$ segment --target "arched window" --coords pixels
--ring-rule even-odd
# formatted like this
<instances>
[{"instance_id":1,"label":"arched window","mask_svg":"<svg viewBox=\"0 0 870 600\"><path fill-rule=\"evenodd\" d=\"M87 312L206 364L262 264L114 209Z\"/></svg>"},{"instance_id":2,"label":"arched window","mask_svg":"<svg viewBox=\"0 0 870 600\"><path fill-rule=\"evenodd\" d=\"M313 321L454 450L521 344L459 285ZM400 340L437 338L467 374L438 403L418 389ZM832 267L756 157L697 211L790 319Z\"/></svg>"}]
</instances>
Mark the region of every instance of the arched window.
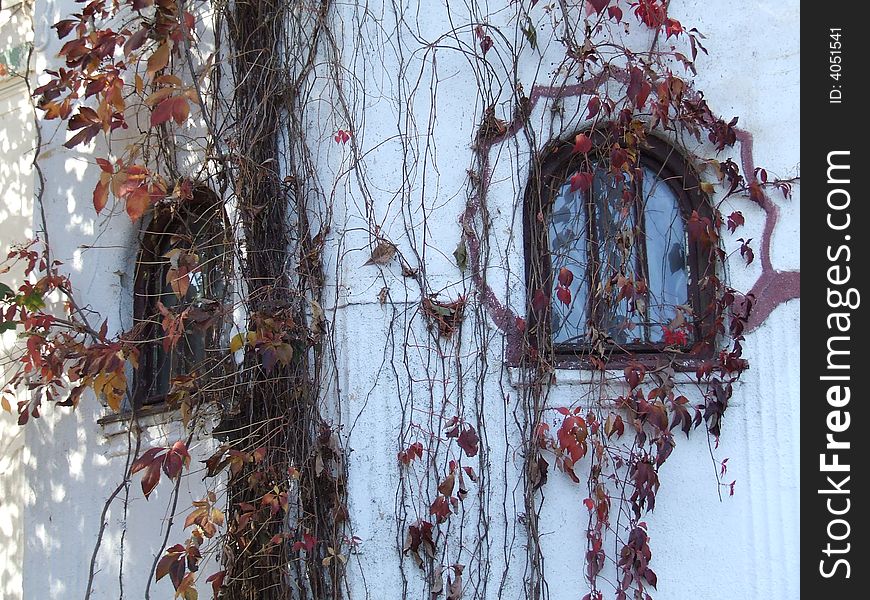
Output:
<instances>
[{"instance_id":1,"label":"arched window","mask_svg":"<svg viewBox=\"0 0 870 600\"><path fill-rule=\"evenodd\" d=\"M201 375L214 352L222 330L220 323L229 288L232 259L228 238L229 230L222 205L210 190L194 190L192 199L157 207L143 238L136 266L134 301L134 319L137 338L144 341L140 346L139 365L135 375L133 401L139 406L153 405L165 401L173 381L186 376Z\"/></svg>"},{"instance_id":2,"label":"arched window","mask_svg":"<svg viewBox=\"0 0 870 600\"><path fill-rule=\"evenodd\" d=\"M557 358L606 357L610 362L668 351L709 355L711 338L710 297L705 291L704 279L714 275L714 247L688 237L688 221L711 223L712 208L700 188L700 181L685 158L664 142L650 137L639 145L636 157L601 134L589 134L594 146L586 153L575 149L573 140L554 142L544 152L540 170L532 175L525 202L526 264L531 323L534 341L551 343Z\"/></svg>"}]
</instances>

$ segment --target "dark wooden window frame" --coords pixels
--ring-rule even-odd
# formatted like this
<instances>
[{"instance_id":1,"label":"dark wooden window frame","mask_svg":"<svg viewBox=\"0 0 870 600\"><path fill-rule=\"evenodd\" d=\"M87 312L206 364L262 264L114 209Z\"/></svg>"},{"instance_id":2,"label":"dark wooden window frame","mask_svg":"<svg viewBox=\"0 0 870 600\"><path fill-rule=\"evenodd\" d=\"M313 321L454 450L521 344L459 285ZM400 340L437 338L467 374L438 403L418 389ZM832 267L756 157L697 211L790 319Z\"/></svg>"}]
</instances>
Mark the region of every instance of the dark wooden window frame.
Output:
<instances>
[{"instance_id":1,"label":"dark wooden window frame","mask_svg":"<svg viewBox=\"0 0 870 600\"><path fill-rule=\"evenodd\" d=\"M218 197L208 188L195 188L192 199L175 204L158 205L147 228L144 232L140 245L135 268L133 314L136 338L144 341L140 347L139 366L134 372L132 400L135 407L147 409L146 412L165 410L166 394L149 395L152 387L151 381L157 376L161 367L155 363L156 358L148 346L161 343L164 334L157 304L157 300L163 291L165 272L165 258L159 253L167 237L178 233L185 222L180 210L200 218L210 211L219 211L225 227L229 229L229 224Z\"/></svg>"},{"instance_id":2,"label":"dark wooden window frame","mask_svg":"<svg viewBox=\"0 0 870 600\"><path fill-rule=\"evenodd\" d=\"M594 368L596 364L588 344L553 344L551 333L551 315L554 286L549 239L549 213L562 187L583 164L584 155L573 152L573 134L569 139L553 141L542 150L541 160L533 165L525 195L524 208L525 270L527 286L527 321L530 342L539 352L551 349L557 368ZM715 300L708 287L699 284L703 278L716 274L715 248L705 248L701 242L688 240L687 244L688 302L694 313L692 324L700 343L679 351L665 350L664 345L652 343L608 346L605 361L607 368L622 368L633 362L655 367L669 362L679 369L694 369L699 362L712 358L715 322L712 307ZM713 218L713 207L700 187L700 179L689 161L675 148L664 141L649 135L640 153L640 166L649 168L658 175L660 182L667 184L678 199L680 213L685 223L694 210L701 217ZM586 132L595 144L590 156L593 161L603 160L609 147L608 139L604 134ZM538 290L543 290L547 300L545 309L539 312L533 308L533 298ZM590 288L594 289L599 267L594 265ZM642 239L639 253L645 252L645 243ZM642 220L644 210L636 213ZM586 218L587 228L592 219Z\"/></svg>"}]
</instances>

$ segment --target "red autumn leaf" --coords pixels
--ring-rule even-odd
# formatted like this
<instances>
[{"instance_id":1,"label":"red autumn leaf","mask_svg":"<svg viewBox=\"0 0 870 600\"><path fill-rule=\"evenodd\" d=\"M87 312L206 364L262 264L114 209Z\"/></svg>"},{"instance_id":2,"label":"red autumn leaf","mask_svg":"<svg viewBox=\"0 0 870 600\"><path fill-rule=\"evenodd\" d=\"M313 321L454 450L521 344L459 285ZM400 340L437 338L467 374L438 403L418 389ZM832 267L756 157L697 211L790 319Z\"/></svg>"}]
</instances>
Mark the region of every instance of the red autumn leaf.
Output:
<instances>
[{"instance_id":1,"label":"red autumn leaf","mask_svg":"<svg viewBox=\"0 0 870 600\"><path fill-rule=\"evenodd\" d=\"M611 171L615 173L622 169L629 161L629 157L627 151L618 144L614 144L611 149L610 154L610 163ZM624 193L630 193L627 185Z\"/></svg>"},{"instance_id":2,"label":"red autumn leaf","mask_svg":"<svg viewBox=\"0 0 870 600\"><path fill-rule=\"evenodd\" d=\"M149 206L151 199L149 194L146 188L140 186L129 192L126 196L126 211L129 217L132 222L138 221L143 215Z\"/></svg>"},{"instance_id":3,"label":"red autumn leaf","mask_svg":"<svg viewBox=\"0 0 870 600\"><path fill-rule=\"evenodd\" d=\"M154 109L151 114L150 121L151 126L154 127L166 122L170 120L173 115L174 97L169 97L161 101Z\"/></svg>"},{"instance_id":4,"label":"red autumn leaf","mask_svg":"<svg viewBox=\"0 0 870 600\"><path fill-rule=\"evenodd\" d=\"M591 119L595 117L599 113L601 105L600 99L597 95L590 98L590 99L587 105L587 113L586 118Z\"/></svg>"},{"instance_id":5,"label":"red autumn leaf","mask_svg":"<svg viewBox=\"0 0 870 600\"><path fill-rule=\"evenodd\" d=\"M687 222L686 227L690 241L699 242L706 246L711 245L713 240L711 236L711 229L712 223L708 217L700 217L697 211L693 211Z\"/></svg>"},{"instance_id":6,"label":"red autumn leaf","mask_svg":"<svg viewBox=\"0 0 870 600\"><path fill-rule=\"evenodd\" d=\"M130 54L142 46L148 38L148 33L150 32L150 28L146 27L142 27L135 33L129 36L123 47L123 51L125 56L129 57Z\"/></svg>"},{"instance_id":7,"label":"red autumn leaf","mask_svg":"<svg viewBox=\"0 0 870 600\"><path fill-rule=\"evenodd\" d=\"M742 226L745 222L744 216L743 216L741 211L735 211L730 214L727 219L727 224L729 231L733 233L738 227Z\"/></svg>"},{"instance_id":8,"label":"red autumn leaf","mask_svg":"<svg viewBox=\"0 0 870 600\"><path fill-rule=\"evenodd\" d=\"M585 498L587 499L584 499L583 503L589 511L593 510L595 505L594 501L590 498Z\"/></svg>"},{"instance_id":9,"label":"red autumn leaf","mask_svg":"<svg viewBox=\"0 0 870 600\"><path fill-rule=\"evenodd\" d=\"M293 551L297 552L301 550L305 550L308 553L312 552L316 545L317 540L314 536L308 533L304 533L302 541L298 541L293 544Z\"/></svg>"},{"instance_id":10,"label":"red autumn leaf","mask_svg":"<svg viewBox=\"0 0 870 600\"><path fill-rule=\"evenodd\" d=\"M102 158L96 158L95 161L100 168L102 172L109 174L114 174L114 168L111 163L107 160Z\"/></svg>"},{"instance_id":11,"label":"red autumn leaf","mask_svg":"<svg viewBox=\"0 0 870 600\"><path fill-rule=\"evenodd\" d=\"M568 288L560 286L557 290L557 297L564 305L569 306L571 302L571 292Z\"/></svg>"},{"instance_id":12,"label":"red autumn leaf","mask_svg":"<svg viewBox=\"0 0 870 600\"><path fill-rule=\"evenodd\" d=\"M560 447L563 452L567 452L570 458L563 459L563 468L576 483L576 475L572 476L573 472L573 466L584 457L587 451L587 444L586 440L588 433L586 424L583 418L578 416L570 416L565 419L557 432L557 439Z\"/></svg>"},{"instance_id":13,"label":"red autumn leaf","mask_svg":"<svg viewBox=\"0 0 870 600\"><path fill-rule=\"evenodd\" d=\"M68 19L70 20L63 20L56 23L50 27L56 29L58 37L58 39L62 39L68 35L72 30L80 21Z\"/></svg>"},{"instance_id":14,"label":"red autumn leaf","mask_svg":"<svg viewBox=\"0 0 870 600\"><path fill-rule=\"evenodd\" d=\"M760 184L756 180L749 185L749 191L750 199L760 205L763 205L765 199L764 197L764 193Z\"/></svg>"},{"instance_id":15,"label":"red autumn leaf","mask_svg":"<svg viewBox=\"0 0 870 600\"><path fill-rule=\"evenodd\" d=\"M614 434L620 437L624 434L625 428L624 422L621 416L617 415L613 421L613 427L608 437L610 437Z\"/></svg>"},{"instance_id":16,"label":"red autumn leaf","mask_svg":"<svg viewBox=\"0 0 870 600\"><path fill-rule=\"evenodd\" d=\"M422 458L423 454L423 445L419 442L415 442L406 449L399 452L398 457L399 461L404 465L408 465L417 458Z\"/></svg>"},{"instance_id":17,"label":"red autumn leaf","mask_svg":"<svg viewBox=\"0 0 870 600\"><path fill-rule=\"evenodd\" d=\"M163 472L169 477L173 479L177 477L180 473L182 468L183 460L177 453L171 451L166 454L162 463Z\"/></svg>"},{"instance_id":18,"label":"red autumn leaf","mask_svg":"<svg viewBox=\"0 0 870 600\"><path fill-rule=\"evenodd\" d=\"M175 478L181 473L181 468L189 466L191 457L184 442L178 440L170 449L167 453L164 465L164 472L171 478ZM170 466L166 467L166 462L171 462Z\"/></svg>"},{"instance_id":19,"label":"red autumn leaf","mask_svg":"<svg viewBox=\"0 0 870 600\"><path fill-rule=\"evenodd\" d=\"M479 438L474 428L475 427L469 426L461 432L457 439L457 443L465 452L468 457L474 457L478 452L479 442Z\"/></svg>"},{"instance_id":20,"label":"red autumn leaf","mask_svg":"<svg viewBox=\"0 0 870 600\"><path fill-rule=\"evenodd\" d=\"M598 14L602 13L607 6L610 2L610 0L589 0L592 6Z\"/></svg>"},{"instance_id":21,"label":"red autumn leaf","mask_svg":"<svg viewBox=\"0 0 870 600\"><path fill-rule=\"evenodd\" d=\"M183 17L184 24L188 32L192 32L195 27L195 16L191 12L185 11Z\"/></svg>"},{"instance_id":22,"label":"red autumn leaf","mask_svg":"<svg viewBox=\"0 0 870 600\"><path fill-rule=\"evenodd\" d=\"M154 461L158 454L167 449L159 446L148 450L132 463L130 470L131 474L134 474L146 468Z\"/></svg>"},{"instance_id":23,"label":"red autumn leaf","mask_svg":"<svg viewBox=\"0 0 870 600\"><path fill-rule=\"evenodd\" d=\"M190 109L187 99L181 95L176 97L172 98L172 107L171 111L173 120L179 125L183 124L187 119L189 115Z\"/></svg>"},{"instance_id":24,"label":"red autumn leaf","mask_svg":"<svg viewBox=\"0 0 870 600\"><path fill-rule=\"evenodd\" d=\"M624 376L631 389L636 388L643 380L647 369L642 365L636 364L625 367L624 372Z\"/></svg>"},{"instance_id":25,"label":"red autumn leaf","mask_svg":"<svg viewBox=\"0 0 870 600\"><path fill-rule=\"evenodd\" d=\"M65 147L71 149L77 145L83 143L85 144L91 141L94 137L100 133L102 129L100 125L96 123L96 125L87 126L80 131L69 140L62 145Z\"/></svg>"},{"instance_id":26,"label":"red autumn leaf","mask_svg":"<svg viewBox=\"0 0 870 600\"><path fill-rule=\"evenodd\" d=\"M651 91L651 87L644 74L643 70L637 67L632 67L630 71L630 79L626 94L629 100L639 108L643 107L649 94Z\"/></svg>"},{"instance_id":27,"label":"red autumn leaf","mask_svg":"<svg viewBox=\"0 0 870 600\"><path fill-rule=\"evenodd\" d=\"M754 252L749 244L752 240L751 238L746 240L740 238L737 240L741 242L740 251L741 256L743 257L747 265L752 263L754 260Z\"/></svg>"},{"instance_id":28,"label":"red autumn leaf","mask_svg":"<svg viewBox=\"0 0 870 600\"><path fill-rule=\"evenodd\" d=\"M558 277L559 284L564 287L569 287L573 281L574 276L572 271L565 267L561 267L559 272Z\"/></svg>"},{"instance_id":29,"label":"red autumn leaf","mask_svg":"<svg viewBox=\"0 0 870 600\"><path fill-rule=\"evenodd\" d=\"M75 130L101 124L102 122L100 117L96 111L90 107L82 106L77 113L70 118L68 125L68 130Z\"/></svg>"},{"instance_id":30,"label":"red autumn leaf","mask_svg":"<svg viewBox=\"0 0 870 600\"><path fill-rule=\"evenodd\" d=\"M608 8L608 17L614 20L618 23L622 21L623 14L622 10L617 6L613 6Z\"/></svg>"},{"instance_id":31,"label":"red autumn leaf","mask_svg":"<svg viewBox=\"0 0 870 600\"><path fill-rule=\"evenodd\" d=\"M687 343L687 333L683 330L674 330L663 326L663 331L664 341L666 346L685 346Z\"/></svg>"},{"instance_id":32,"label":"red autumn leaf","mask_svg":"<svg viewBox=\"0 0 870 600\"><path fill-rule=\"evenodd\" d=\"M447 497L439 495L430 507L429 514L435 516L437 523L443 523L451 514L449 501Z\"/></svg>"},{"instance_id":33,"label":"red autumn leaf","mask_svg":"<svg viewBox=\"0 0 870 600\"><path fill-rule=\"evenodd\" d=\"M575 138L575 142L573 148L573 153L579 153L586 154L592 149L593 145L591 139L587 135L583 133L579 133Z\"/></svg>"},{"instance_id":34,"label":"red autumn leaf","mask_svg":"<svg viewBox=\"0 0 870 600\"><path fill-rule=\"evenodd\" d=\"M660 4L659 0L639 0L634 10L637 18L649 27L653 29L657 29L661 27L665 21L666 17L666 9Z\"/></svg>"},{"instance_id":35,"label":"red autumn leaf","mask_svg":"<svg viewBox=\"0 0 870 600\"><path fill-rule=\"evenodd\" d=\"M493 45L493 41L491 37L487 35L483 37L480 41L480 45L482 52L484 56L490 50Z\"/></svg>"},{"instance_id":36,"label":"red autumn leaf","mask_svg":"<svg viewBox=\"0 0 870 600\"><path fill-rule=\"evenodd\" d=\"M95 187L93 194L93 203L96 213L99 214L105 207L108 201L109 186L108 181L103 181L102 177Z\"/></svg>"},{"instance_id":37,"label":"red autumn leaf","mask_svg":"<svg viewBox=\"0 0 870 600\"><path fill-rule=\"evenodd\" d=\"M645 80L641 85L637 95L635 99L635 105L639 108L643 108L652 89L650 84Z\"/></svg>"},{"instance_id":38,"label":"red autumn leaf","mask_svg":"<svg viewBox=\"0 0 870 600\"><path fill-rule=\"evenodd\" d=\"M676 36L684 32L684 30L681 24L678 20L668 18L666 22L666 28L667 38L670 38L672 36Z\"/></svg>"},{"instance_id":39,"label":"red autumn leaf","mask_svg":"<svg viewBox=\"0 0 870 600\"><path fill-rule=\"evenodd\" d=\"M593 179L592 173L584 172L578 172L570 177L570 191L575 192L579 190L585 192L591 187Z\"/></svg>"},{"instance_id":40,"label":"red autumn leaf","mask_svg":"<svg viewBox=\"0 0 870 600\"><path fill-rule=\"evenodd\" d=\"M182 567L183 565L185 549L179 544L176 545L166 550L166 554L160 559L156 567L155 578L158 581L168 574L172 572L173 568L177 562L182 561Z\"/></svg>"},{"instance_id":41,"label":"red autumn leaf","mask_svg":"<svg viewBox=\"0 0 870 600\"><path fill-rule=\"evenodd\" d=\"M215 573L211 575L206 579L206 583L212 583L213 593L214 597L217 598L219 594L220 589L222 586L226 575L226 571L222 570Z\"/></svg>"},{"instance_id":42,"label":"red autumn leaf","mask_svg":"<svg viewBox=\"0 0 870 600\"><path fill-rule=\"evenodd\" d=\"M147 468L141 480L141 487L144 495L147 499L154 488L158 485L160 478L160 461L153 461Z\"/></svg>"},{"instance_id":43,"label":"red autumn leaf","mask_svg":"<svg viewBox=\"0 0 870 600\"><path fill-rule=\"evenodd\" d=\"M183 466L187 467L190 463L190 452L187 451L187 446L184 442L180 441L175 442L169 450L169 454L174 456L178 456L181 460ZM174 477L171 474L170 477Z\"/></svg>"},{"instance_id":44,"label":"red autumn leaf","mask_svg":"<svg viewBox=\"0 0 870 600\"><path fill-rule=\"evenodd\" d=\"M533 298L532 305L533 310L538 313L542 313L546 308L549 303L548 297L542 289L538 289L535 293Z\"/></svg>"},{"instance_id":45,"label":"red autumn leaf","mask_svg":"<svg viewBox=\"0 0 870 600\"><path fill-rule=\"evenodd\" d=\"M252 453L252 457L254 462L258 463L262 462L265 458L267 454L267 448L262 446L255 449Z\"/></svg>"},{"instance_id":46,"label":"red autumn leaf","mask_svg":"<svg viewBox=\"0 0 870 600\"><path fill-rule=\"evenodd\" d=\"M334 137L335 142L338 143L345 144L351 138L348 132L340 128L336 133Z\"/></svg>"}]
</instances>

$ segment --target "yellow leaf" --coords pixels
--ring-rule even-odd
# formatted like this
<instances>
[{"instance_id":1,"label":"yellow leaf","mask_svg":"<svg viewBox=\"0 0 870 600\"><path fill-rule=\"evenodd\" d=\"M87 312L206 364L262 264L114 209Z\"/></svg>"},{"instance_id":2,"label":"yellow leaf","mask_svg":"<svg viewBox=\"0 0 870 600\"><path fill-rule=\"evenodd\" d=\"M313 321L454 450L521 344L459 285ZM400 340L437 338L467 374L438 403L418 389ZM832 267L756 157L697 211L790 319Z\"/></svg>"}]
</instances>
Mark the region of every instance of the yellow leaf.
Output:
<instances>
[{"instance_id":1,"label":"yellow leaf","mask_svg":"<svg viewBox=\"0 0 870 600\"><path fill-rule=\"evenodd\" d=\"M168 65L170 54L169 42L164 41L149 58L147 62L146 76L151 76Z\"/></svg>"},{"instance_id":2,"label":"yellow leaf","mask_svg":"<svg viewBox=\"0 0 870 600\"><path fill-rule=\"evenodd\" d=\"M225 516L223 512L217 508L212 507L211 512L211 521L218 525L223 525L225 521Z\"/></svg>"},{"instance_id":3,"label":"yellow leaf","mask_svg":"<svg viewBox=\"0 0 870 600\"><path fill-rule=\"evenodd\" d=\"M135 89L137 94L141 95L144 90L144 81L140 75L136 74L135 77Z\"/></svg>"},{"instance_id":4,"label":"yellow leaf","mask_svg":"<svg viewBox=\"0 0 870 600\"><path fill-rule=\"evenodd\" d=\"M235 353L243 347L244 343L244 339L241 333L234 336L230 341L229 349L231 353Z\"/></svg>"},{"instance_id":5,"label":"yellow leaf","mask_svg":"<svg viewBox=\"0 0 870 600\"><path fill-rule=\"evenodd\" d=\"M708 182L701 182L700 184L700 188L702 192L708 195L712 195L714 192L714 185Z\"/></svg>"},{"instance_id":6,"label":"yellow leaf","mask_svg":"<svg viewBox=\"0 0 870 600\"><path fill-rule=\"evenodd\" d=\"M180 414L182 419L182 423L186 429L190 421L191 415L190 404L187 402L182 402L180 406Z\"/></svg>"},{"instance_id":7,"label":"yellow leaf","mask_svg":"<svg viewBox=\"0 0 870 600\"><path fill-rule=\"evenodd\" d=\"M11 406L8 400L4 395L0 400L0 406L4 411L12 413L11 412Z\"/></svg>"},{"instance_id":8,"label":"yellow leaf","mask_svg":"<svg viewBox=\"0 0 870 600\"><path fill-rule=\"evenodd\" d=\"M122 398L125 392L126 382L126 378L123 372L119 371L117 372L105 372L98 374L95 378L93 385L94 392L104 398L111 409L116 412L120 411Z\"/></svg>"},{"instance_id":9,"label":"yellow leaf","mask_svg":"<svg viewBox=\"0 0 870 600\"><path fill-rule=\"evenodd\" d=\"M283 343L276 346L275 349L277 355L282 364L289 365L292 359L294 353L291 344Z\"/></svg>"}]
</instances>

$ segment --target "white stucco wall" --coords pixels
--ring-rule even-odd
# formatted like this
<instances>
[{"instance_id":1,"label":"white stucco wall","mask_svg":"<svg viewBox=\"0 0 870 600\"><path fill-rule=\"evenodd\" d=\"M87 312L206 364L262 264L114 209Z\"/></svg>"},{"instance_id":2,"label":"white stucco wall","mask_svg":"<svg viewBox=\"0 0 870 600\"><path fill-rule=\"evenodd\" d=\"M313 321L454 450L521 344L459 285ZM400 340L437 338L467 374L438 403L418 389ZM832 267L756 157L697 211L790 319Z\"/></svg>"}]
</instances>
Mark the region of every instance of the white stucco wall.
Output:
<instances>
[{"instance_id":1,"label":"white stucco wall","mask_svg":"<svg viewBox=\"0 0 870 600\"><path fill-rule=\"evenodd\" d=\"M467 371L459 372L455 362L441 363L419 312L420 292L394 262L384 268L362 267L370 251L366 230L373 219L411 261L422 260L430 292L474 298L476 288L450 256L462 233L457 219L466 207L472 141L484 108L467 54L457 49L457 39L473 45L472 21L512 27L507 2L476 3L474 9L432 2L405 8L400 24L393 3L372 1L363 8L341 4L333 16L348 77L343 86L354 124L336 121L334 89L325 88L310 113L319 177L336 204L324 263L330 297L324 302L337 354L335 380L326 393L349 453L351 532L362 540L348 575L353 598L400 598L404 577L410 598L423 597L423 580L409 559L398 568L405 525L426 516L423 490L436 486L431 474L413 471L402 483L395 455L411 422L436 433L456 411L486 416L481 455L471 463L482 477L449 525L449 549L444 564L489 562L487 586L470 574L465 598L521 598L525 561L518 434L514 421L519 393L516 375L504 364L504 337L484 310L471 310L455 351ZM792 599L798 597L798 340L799 300L780 305L747 339L745 355L751 363L731 402L716 459L729 458L727 481L736 480L735 496L720 498L707 438L682 439L661 472L662 485L655 512L647 516L659 585L656 600ZM0 493L22 492L11 518L23 518L23 598L82 598L103 503L117 484L127 455L128 437L95 422L106 411L91 398L74 413L49 408L26 428L19 487L4 476ZM710 56L700 56L698 83L713 110L727 119L739 114L741 127L753 134L755 159L777 176L795 176L799 163L798 3L716 4L683 0L671 2L671 15L704 31ZM41 167L50 174L43 201L54 254L66 263L81 301L104 314L113 332L129 326L136 231L124 214L96 217L89 201L97 173L88 154L63 150L64 132L44 122ZM135 479L126 503L114 502L97 562L94 598L143 597L146 574L161 543L171 497L165 483L145 502ZM492 234L487 280L501 303L518 310L524 305L520 203L528 169L529 141L518 135L490 150L493 172L488 202ZM585 490L553 469L545 489L541 528L550 599L575 599L584 595ZM799 187L790 201L777 200L781 217L771 241L775 269L798 269ZM541 38L541 54L522 55L517 76L527 92L550 83L550 60L560 49ZM531 120L538 145L581 126L567 97L564 122L554 124L545 99L537 104ZM560 370L549 401L553 407L581 403L588 397L588 374ZM498 91L507 74L495 47L483 94L495 102L498 116L509 117L509 90ZM746 201L731 201L747 216L747 227L725 241L733 250L736 236L762 238L763 213ZM45 28L36 31L41 67L52 62L58 47L56 36ZM336 145L331 132L351 126L362 164L348 175L352 145ZM742 267L737 260L727 275L737 289L752 286L762 266ZM179 439L178 424L164 422L146 430L144 443ZM42 1L38 7L47 23L60 19L75 3ZM184 479L179 507L203 495L197 474ZM194 463L207 454L212 441L196 441ZM171 586L162 580L151 597L171 598ZM176 521L169 544L186 538ZM377 294L388 287L390 301L381 305ZM541 3L531 13L546 22ZM481 504L490 521L480 522Z\"/></svg>"},{"instance_id":2,"label":"white stucco wall","mask_svg":"<svg viewBox=\"0 0 870 600\"><path fill-rule=\"evenodd\" d=\"M361 543L361 574L351 577L355 590L368 598L388 597L401 587L397 553L381 551L396 544L396 510L404 511L405 525L427 516L425 502L398 502L393 491L400 485L394 458L383 450L415 421L438 432L441 421L425 413L452 415L463 402L472 415L475 400L486 417L488 465L482 465L485 499L474 485L460 515L451 518L452 550L440 558L446 565L488 558L491 564L486 598L522 598L524 559L521 495L516 489L521 462L513 416L519 394L503 364L503 337L488 318L483 333L466 324L459 354L469 370L463 386L449 365L440 365L419 313L419 292L403 278L396 262L381 272L361 267L368 250L361 189L351 182L333 228L343 245L338 265L326 271L338 273L337 347L352 349L339 356L351 470L351 511ZM647 515L659 585L656 599L798 598L798 334L799 300L780 306L747 340L745 353L751 363L730 405L716 459L729 458L726 482L737 481L733 498L717 486L714 462L705 436L677 440L676 450L661 471L662 486L654 513ZM367 91L354 96L355 118L366 123L355 135L366 162L375 220L408 257L422 256L431 290L446 299L474 295L475 287L456 267L451 253L461 234L458 222L468 197L467 169L473 167L470 146L484 106L468 55L456 50L454 36L443 37L448 19L443 5L430 3L402 15L402 23L390 7L368 3L369 17L349 7L345 16L346 32L362 24L361 38L375 41L356 55L348 39L345 56L355 56L357 74L365 63ZM753 134L756 161L783 178L799 174L798 3L759 3L751 12L738 3L671 2L671 15L704 31L710 55L698 58L698 83L713 110L727 119L739 114L740 126ZM498 298L521 313L524 304L520 204L528 167L529 146L521 134L492 148L493 175L488 197L492 247L487 279ZM552 470L546 487L541 527L550 598L566 600L584 595L585 489ZM782 212L772 240L773 267L782 270L799 269L799 189L792 200L775 199ZM532 117L538 145L583 126L573 115L577 99L565 98L564 122L552 123L548 105L540 101ZM588 375L557 370L550 406L582 405L589 396ZM518 63L519 79L528 94L535 84L550 85L547 67L557 62L561 49L554 44ZM477 4L473 11L451 4L450 21L456 28L476 20L503 27L512 15L493 2ZM737 236L761 240L765 213L744 200L725 205L744 212L748 225L725 242L733 250ZM496 115L510 119L510 90L497 94L498 84L510 80L503 64L490 56ZM736 260L728 271L730 284L747 290L760 274L759 260L747 269ZM408 562L404 563L412 598L424 594L422 575ZM413 105L413 123L394 105L379 100L379 95L405 94L398 106ZM484 500L488 507L487 537L482 538L475 506ZM409 139L414 166L402 170L402 143ZM438 480L412 477L408 485L432 489ZM389 287L392 304L380 305L377 296L383 285ZM486 373L475 362L479 350L486 354ZM457 38L473 45L470 29ZM739 147L723 154L739 161ZM477 375L485 382L481 391L473 389ZM699 153L711 156L716 151L701 145ZM442 368L452 379L444 385Z\"/></svg>"},{"instance_id":3,"label":"white stucco wall","mask_svg":"<svg viewBox=\"0 0 870 600\"><path fill-rule=\"evenodd\" d=\"M5 75L0 76L0 181L0 260L4 259L12 243L32 238L32 199L34 191L32 165L35 142L35 124L26 86L22 77L26 74L27 44L32 38L29 2L4 2L0 14L0 63L4 64ZM15 600L22 598L22 563L24 554L23 507L23 476L21 461L24 450L24 431L17 426L15 413L0 412L0 597ZM14 332L0 333L0 373L0 389L5 382L5 360L16 343ZM6 285L21 281L22 273L18 269L2 276ZM12 398L10 404L13 412L16 404Z\"/></svg>"}]
</instances>

